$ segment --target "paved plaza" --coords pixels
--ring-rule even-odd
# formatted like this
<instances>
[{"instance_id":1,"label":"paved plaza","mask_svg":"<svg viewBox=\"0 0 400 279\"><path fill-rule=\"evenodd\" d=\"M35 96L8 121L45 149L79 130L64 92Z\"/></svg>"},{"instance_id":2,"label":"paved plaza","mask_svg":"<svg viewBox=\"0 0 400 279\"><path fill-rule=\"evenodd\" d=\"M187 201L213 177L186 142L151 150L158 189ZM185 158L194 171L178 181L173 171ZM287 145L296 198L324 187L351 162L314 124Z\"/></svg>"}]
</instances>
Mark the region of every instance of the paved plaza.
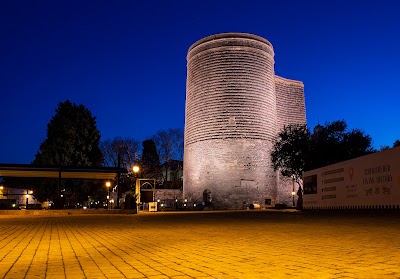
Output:
<instances>
[{"instance_id":1,"label":"paved plaza","mask_svg":"<svg viewBox=\"0 0 400 279\"><path fill-rule=\"evenodd\" d=\"M24 216L0 215L0 278L192 278L395 278L400 278L400 214L314 213L259 210L255 211L141 213L137 215L58 215Z\"/></svg>"}]
</instances>

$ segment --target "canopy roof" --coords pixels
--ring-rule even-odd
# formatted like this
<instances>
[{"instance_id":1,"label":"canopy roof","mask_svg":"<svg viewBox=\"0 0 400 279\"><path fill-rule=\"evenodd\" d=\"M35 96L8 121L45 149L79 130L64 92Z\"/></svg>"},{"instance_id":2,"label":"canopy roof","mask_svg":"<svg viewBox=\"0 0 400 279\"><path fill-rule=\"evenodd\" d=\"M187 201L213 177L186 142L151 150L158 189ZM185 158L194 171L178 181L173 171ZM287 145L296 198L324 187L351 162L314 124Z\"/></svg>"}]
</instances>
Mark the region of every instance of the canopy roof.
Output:
<instances>
[{"instance_id":1,"label":"canopy roof","mask_svg":"<svg viewBox=\"0 0 400 279\"><path fill-rule=\"evenodd\" d=\"M74 178L79 179L92 179L109 180L115 178L116 174L121 173L127 173L127 170L125 168L103 167L67 167L45 166L35 166L27 164L0 164L0 177L27 177L50 178L55 178L70 179Z\"/></svg>"}]
</instances>

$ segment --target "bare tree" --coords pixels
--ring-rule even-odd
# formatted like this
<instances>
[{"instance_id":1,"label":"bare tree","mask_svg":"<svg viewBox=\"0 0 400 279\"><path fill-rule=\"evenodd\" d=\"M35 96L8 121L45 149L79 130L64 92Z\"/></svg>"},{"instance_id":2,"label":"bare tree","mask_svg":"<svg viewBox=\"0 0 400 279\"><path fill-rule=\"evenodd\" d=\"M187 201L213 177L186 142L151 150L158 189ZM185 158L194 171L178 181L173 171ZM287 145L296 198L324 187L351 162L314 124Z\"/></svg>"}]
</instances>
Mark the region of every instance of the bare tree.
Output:
<instances>
[{"instance_id":1,"label":"bare tree","mask_svg":"<svg viewBox=\"0 0 400 279\"><path fill-rule=\"evenodd\" d=\"M111 167L118 167L118 156L120 156L120 167L125 167L130 169L136 161L138 161L140 157L140 151L141 145L139 141L131 138L125 138L118 137L106 140L100 143L100 148L103 154L104 158L104 165Z\"/></svg>"},{"instance_id":2,"label":"bare tree","mask_svg":"<svg viewBox=\"0 0 400 279\"><path fill-rule=\"evenodd\" d=\"M169 165L171 160L175 160L182 161L183 157L183 133L182 129L177 128L173 129L172 128L165 130L159 130L152 138L156 145L159 156L161 163L165 163L165 170L164 181L167 181L168 177Z\"/></svg>"},{"instance_id":3,"label":"bare tree","mask_svg":"<svg viewBox=\"0 0 400 279\"><path fill-rule=\"evenodd\" d=\"M139 141L131 138L125 138L117 137L113 139L106 140L100 143L100 148L103 154L104 161L103 164L109 167L120 167L128 169L128 174L120 175L118 175L116 179L117 186L117 207L119 207L119 200L120 194L129 190L132 186L134 182L134 178L129 174L132 170L132 166L134 165L136 161L139 161L140 155L140 147L141 145Z\"/></svg>"}]
</instances>

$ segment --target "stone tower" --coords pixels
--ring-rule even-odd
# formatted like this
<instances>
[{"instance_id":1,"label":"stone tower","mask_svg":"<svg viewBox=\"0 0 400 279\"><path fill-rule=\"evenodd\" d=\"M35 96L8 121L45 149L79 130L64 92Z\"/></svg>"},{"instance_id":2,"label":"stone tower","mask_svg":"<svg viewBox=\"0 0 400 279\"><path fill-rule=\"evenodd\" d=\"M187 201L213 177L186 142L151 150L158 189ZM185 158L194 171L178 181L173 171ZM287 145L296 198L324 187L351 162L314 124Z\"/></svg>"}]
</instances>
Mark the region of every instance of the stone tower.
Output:
<instances>
[{"instance_id":1,"label":"stone tower","mask_svg":"<svg viewBox=\"0 0 400 279\"><path fill-rule=\"evenodd\" d=\"M286 124L305 123L305 112L303 86L302 82L290 80L275 76L274 71L274 52L271 43L265 39L255 35L243 33L224 33L209 36L198 41L189 48L187 59L187 75L184 164L184 196L192 203L201 203L208 195L214 208L232 209L245 207L250 203L257 202L263 204L265 199L271 199L272 203L283 202L286 198L290 199L291 187L272 170L270 158L270 151L277 132Z\"/></svg>"}]
</instances>

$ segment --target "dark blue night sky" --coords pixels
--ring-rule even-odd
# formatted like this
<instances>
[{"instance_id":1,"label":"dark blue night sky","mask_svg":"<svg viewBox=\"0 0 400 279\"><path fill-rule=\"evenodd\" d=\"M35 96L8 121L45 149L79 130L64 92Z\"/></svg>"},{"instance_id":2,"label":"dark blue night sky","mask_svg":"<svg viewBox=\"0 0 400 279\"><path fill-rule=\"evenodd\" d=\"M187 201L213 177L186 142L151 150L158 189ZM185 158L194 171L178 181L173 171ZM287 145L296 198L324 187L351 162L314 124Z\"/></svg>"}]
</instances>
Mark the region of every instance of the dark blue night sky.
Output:
<instances>
[{"instance_id":1,"label":"dark blue night sky","mask_svg":"<svg viewBox=\"0 0 400 279\"><path fill-rule=\"evenodd\" d=\"M303 81L305 85L306 108L308 125L312 128L317 124L345 118L350 128L360 128L372 137L376 149L385 144L391 146L396 139L400 139L400 2L393 0L370 1L366 0L304 1L88 1L33 1L3 0L0 4L0 84L1 108L0 163L30 163L46 135L46 127L60 101L68 100L88 107L97 118L97 124L103 139L119 136L144 140L160 129L184 127L184 116L187 50L191 44L205 36L222 32L248 32L264 37L272 43L275 51L275 69L277 75Z\"/></svg>"}]
</instances>

